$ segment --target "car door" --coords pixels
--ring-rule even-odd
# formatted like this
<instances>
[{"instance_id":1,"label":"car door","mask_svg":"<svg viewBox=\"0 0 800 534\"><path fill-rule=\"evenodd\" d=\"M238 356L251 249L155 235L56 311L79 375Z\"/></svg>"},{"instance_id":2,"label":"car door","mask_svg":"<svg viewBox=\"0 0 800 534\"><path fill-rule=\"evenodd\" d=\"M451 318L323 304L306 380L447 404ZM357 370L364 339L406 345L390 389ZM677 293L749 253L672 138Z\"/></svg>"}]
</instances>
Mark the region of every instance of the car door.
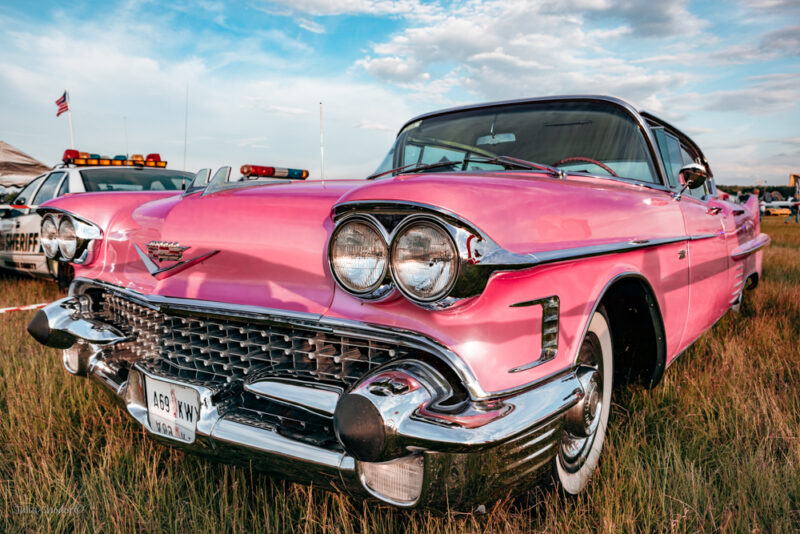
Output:
<instances>
[{"instance_id":1,"label":"car door","mask_svg":"<svg viewBox=\"0 0 800 534\"><path fill-rule=\"evenodd\" d=\"M17 269L14 257L17 246L18 230L21 220L30 213L29 205L47 176L43 175L33 180L27 185L22 190L8 205L4 205L0 211L0 266L10 269Z\"/></svg>"},{"instance_id":2,"label":"car door","mask_svg":"<svg viewBox=\"0 0 800 534\"><path fill-rule=\"evenodd\" d=\"M28 205L16 219L12 232L12 240L13 244L11 258L16 269L43 275L48 275L49 271L44 253L41 248L39 237L41 216L36 213L35 208L47 201L55 197L66 175L65 171L53 171L46 177Z\"/></svg>"},{"instance_id":3,"label":"car door","mask_svg":"<svg viewBox=\"0 0 800 534\"><path fill-rule=\"evenodd\" d=\"M718 320L729 307L730 279L728 236L734 229L731 209L711 201L706 184L696 188L687 190L681 197L679 201L687 237L687 254L689 262L689 309L682 344L691 343ZM691 154L691 149L679 141L678 136L666 130L661 141L665 143L662 152L671 183L683 188L680 172L681 166L701 159L698 154Z\"/></svg>"}]
</instances>

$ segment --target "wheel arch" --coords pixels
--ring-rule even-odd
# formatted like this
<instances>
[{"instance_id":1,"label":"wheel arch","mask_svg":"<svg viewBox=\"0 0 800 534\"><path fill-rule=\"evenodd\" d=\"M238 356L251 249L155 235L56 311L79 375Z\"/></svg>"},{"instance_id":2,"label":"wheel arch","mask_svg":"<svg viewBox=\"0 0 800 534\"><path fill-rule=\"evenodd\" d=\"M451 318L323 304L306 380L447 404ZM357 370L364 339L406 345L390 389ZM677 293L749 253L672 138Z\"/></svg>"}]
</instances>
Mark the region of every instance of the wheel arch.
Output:
<instances>
[{"instance_id":1,"label":"wheel arch","mask_svg":"<svg viewBox=\"0 0 800 534\"><path fill-rule=\"evenodd\" d=\"M649 389L658 384L663 376L666 365L666 338L663 320L659 304L651 284L641 272L627 271L616 275L609 280L597 297L586 322L581 339L585 337L591 318L601 305L605 308L612 336L614 363L614 379L616 384L639 383Z\"/></svg>"}]
</instances>

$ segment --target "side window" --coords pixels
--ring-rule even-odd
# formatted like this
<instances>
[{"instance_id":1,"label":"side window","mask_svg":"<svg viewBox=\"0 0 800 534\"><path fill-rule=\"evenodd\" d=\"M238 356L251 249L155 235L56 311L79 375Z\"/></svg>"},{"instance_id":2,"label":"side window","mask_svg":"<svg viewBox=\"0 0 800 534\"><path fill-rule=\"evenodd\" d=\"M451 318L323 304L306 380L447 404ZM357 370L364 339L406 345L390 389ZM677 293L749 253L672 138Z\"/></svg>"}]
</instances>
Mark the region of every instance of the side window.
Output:
<instances>
[{"instance_id":1,"label":"side window","mask_svg":"<svg viewBox=\"0 0 800 534\"><path fill-rule=\"evenodd\" d=\"M663 127L654 127L652 130L656 139L660 154L664 164L667 174L669 185L673 187L678 187L679 183L677 178L677 174L673 174L671 171L670 156L667 139L667 135L665 132Z\"/></svg>"},{"instance_id":2,"label":"side window","mask_svg":"<svg viewBox=\"0 0 800 534\"><path fill-rule=\"evenodd\" d=\"M680 169L683 165L679 142L677 138L671 134L665 131L663 127L659 127L653 129L659 149L666 171L669 185L673 187L681 187L682 185L678 177Z\"/></svg>"},{"instance_id":3,"label":"side window","mask_svg":"<svg viewBox=\"0 0 800 534\"><path fill-rule=\"evenodd\" d=\"M19 205L29 205L30 202L37 188L41 183L44 180L45 176L41 176L28 184L14 199L10 204Z\"/></svg>"},{"instance_id":4,"label":"side window","mask_svg":"<svg viewBox=\"0 0 800 534\"><path fill-rule=\"evenodd\" d=\"M665 133L667 151L669 155L669 162L668 171L670 174L670 183L674 183L683 186L680 183L679 176L680 170L683 165L683 161L681 153L680 144L677 138L668 133Z\"/></svg>"},{"instance_id":5,"label":"side window","mask_svg":"<svg viewBox=\"0 0 800 534\"><path fill-rule=\"evenodd\" d=\"M67 174L61 185L56 196L59 197L70 192L69 189L69 184L70 178Z\"/></svg>"},{"instance_id":6,"label":"side window","mask_svg":"<svg viewBox=\"0 0 800 534\"><path fill-rule=\"evenodd\" d=\"M53 198L55 194L59 183L65 172L56 172L47 177L36 195L32 205L37 206Z\"/></svg>"}]
</instances>

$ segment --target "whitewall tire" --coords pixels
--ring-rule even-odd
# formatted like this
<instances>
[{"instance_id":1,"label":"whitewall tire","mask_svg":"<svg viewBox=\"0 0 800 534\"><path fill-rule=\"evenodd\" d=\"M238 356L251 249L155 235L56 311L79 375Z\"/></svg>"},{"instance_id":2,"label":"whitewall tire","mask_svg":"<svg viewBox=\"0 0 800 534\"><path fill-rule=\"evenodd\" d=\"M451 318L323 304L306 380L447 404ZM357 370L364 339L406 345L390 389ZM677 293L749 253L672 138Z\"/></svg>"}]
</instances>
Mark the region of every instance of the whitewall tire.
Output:
<instances>
[{"instance_id":1,"label":"whitewall tire","mask_svg":"<svg viewBox=\"0 0 800 534\"><path fill-rule=\"evenodd\" d=\"M583 386L585 395L579 405L569 411L554 463L554 474L558 484L569 494L577 494L585 490L597 466L603 445L610 412L613 375L613 349L611 333L604 309L600 307L592 316L586 335L582 341L577 362L577 373Z\"/></svg>"}]
</instances>

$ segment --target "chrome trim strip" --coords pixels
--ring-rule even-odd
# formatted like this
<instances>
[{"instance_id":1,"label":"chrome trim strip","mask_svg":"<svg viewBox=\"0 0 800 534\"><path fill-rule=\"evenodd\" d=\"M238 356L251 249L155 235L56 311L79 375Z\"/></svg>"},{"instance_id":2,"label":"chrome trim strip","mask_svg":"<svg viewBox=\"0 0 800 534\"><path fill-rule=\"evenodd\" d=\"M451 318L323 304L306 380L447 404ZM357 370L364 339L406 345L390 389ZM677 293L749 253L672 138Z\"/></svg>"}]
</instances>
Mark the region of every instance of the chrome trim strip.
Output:
<instances>
[{"instance_id":1,"label":"chrome trim strip","mask_svg":"<svg viewBox=\"0 0 800 534\"><path fill-rule=\"evenodd\" d=\"M689 236L688 240L693 241L695 241L707 239L718 237L723 235L722 231L715 233L704 234L700 234Z\"/></svg>"},{"instance_id":2,"label":"chrome trim strip","mask_svg":"<svg viewBox=\"0 0 800 534\"><path fill-rule=\"evenodd\" d=\"M541 338L541 350L538 358L526 364L508 370L509 373L515 373L529 370L555 358L558 352L560 316L560 299L556 295L540 299L513 304L509 307L524 307L536 305L541 305L542 309Z\"/></svg>"},{"instance_id":3,"label":"chrome trim strip","mask_svg":"<svg viewBox=\"0 0 800 534\"><path fill-rule=\"evenodd\" d=\"M771 239L768 234L761 233L760 235L736 248L731 254L731 258L734 260L740 260L749 256L767 246L771 243Z\"/></svg>"},{"instance_id":4,"label":"chrome trim strip","mask_svg":"<svg viewBox=\"0 0 800 534\"><path fill-rule=\"evenodd\" d=\"M416 202L403 202L391 200L363 200L342 203L334 207L334 220L337 226L351 217L371 215L378 218L382 215L405 215L405 219L397 223L391 232L385 232L390 243L397 231L412 218L428 217L444 226L456 244L461 258L460 272L451 291L437 301L422 303L410 298L415 304L429 310L440 310L449 308L464 300L481 294L493 273L500 271L515 271L551 263L574 260L601 255L620 253L679 242L712 238L721 234L701 234L690 236L676 236L652 238L637 238L626 241L524 254L517 254L504 249L469 221L447 210L434 206Z\"/></svg>"}]
</instances>

